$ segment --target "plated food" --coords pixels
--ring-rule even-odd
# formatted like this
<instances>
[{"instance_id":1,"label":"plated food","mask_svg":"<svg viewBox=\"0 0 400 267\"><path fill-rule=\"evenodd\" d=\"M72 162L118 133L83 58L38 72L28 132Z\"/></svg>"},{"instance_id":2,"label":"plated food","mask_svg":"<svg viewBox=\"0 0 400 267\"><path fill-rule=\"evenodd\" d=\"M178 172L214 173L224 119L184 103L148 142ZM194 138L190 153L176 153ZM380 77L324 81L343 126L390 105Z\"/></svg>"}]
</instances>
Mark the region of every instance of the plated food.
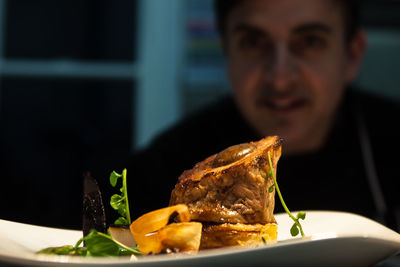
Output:
<instances>
[{"instance_id":1,"label":"plated food","mask_svg":"<svg viewBox=\"0 0 400 267\"><path fill-rule=\"evenodd\" d=\"M99 191L95 182L91 178L86 182L85 201L87 205L84 236L78 231L55 229L10 222L0 220L0 261L23 265L42 266L64 266L68 264L90 267L94 265L111 266L172 266L228 265L233 266L253 265L258 266L268 264L274 266L322 266L370 266L398 251L400 247L400 235L378 223L358 215L343 212L309 211L304 227L308 235L303 238L290 238L299 234L305 236L300 221L305 218L305 212L296 212L294 217L286 207L276 179L277 164L281 153L281 140L277 137L267 137L256 142L232 146L217 154L209 157L181 175L175 187L171 193L170 206L147 213L131 222L129 212L129 204L127 192L127 173L125 169L121 174L113 172L110 177L110 182L113 187L122 182L120 193L112 196L110 204L121 216L111 225L107 226L103 217L97 218L105 211L99 200ZM287 214L273 214L276 193ZM74 242L79 239L75 244L42 249L40 253L53 255L32 254L45 246ZM152 257L143 257L148 254L165 254ZM99 259L92 256L108 256ZM197 256L189 255L200 251ZM277 228L280 234L277 239Z\"/></svg>"},{"instance_id":2,"label":"plated food","mask_svg":"<svg viewBox=\"0 0 400 267\"><path fill-rule=\"evenodd\" d=\"M112 196L110 204L121 216L106 232L104 228L104 218L96 218L104 212L104 208L94 199L99 199L99 191L92 180L85 184L91 185L86 203L90 205L94 202L93 206L85 209L90 211L90 216L84 222L84 237L77 242L75 246L70 246L44 249L39 253L79 255L84 256L107 256L152 254L178 252L194 253L201 249L205 249L232 246L256 246L274 243L277 239L277 226L273 212L275 204L275 191L279 195L282 205L294 222L291 231L292 235L296 235L300 232L304 235L299 219L305 219L305 213L299 212L295 218L286 207L279 189L276 179L277 164L281 154L282 140L276 136L270 136L255 142L246 143L232 146L198 163L191 169L183 172L171 194L169 207L150 212L131 222L127 189L127 171L125 170L120 174L112 172L110 178L111 185L116 186L119 179L122 180L121 194L116 194Z\"/></svg>"}]
</instances>

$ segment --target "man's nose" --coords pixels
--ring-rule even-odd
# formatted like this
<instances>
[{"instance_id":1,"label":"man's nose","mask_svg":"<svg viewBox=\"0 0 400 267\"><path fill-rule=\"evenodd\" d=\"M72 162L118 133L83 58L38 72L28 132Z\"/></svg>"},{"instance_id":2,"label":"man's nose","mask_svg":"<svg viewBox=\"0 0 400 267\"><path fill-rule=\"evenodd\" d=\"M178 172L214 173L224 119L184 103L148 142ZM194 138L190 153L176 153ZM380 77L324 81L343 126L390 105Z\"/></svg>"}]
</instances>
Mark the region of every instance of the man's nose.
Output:
<instances>
[{"instance_id":1,"label":"man's nose","mask_svg":"<svg viewBox=\"0 0 400 267\"><path fill-rule=\"evenodd\" d=\"M299 74L298 65L297 59L293 56L288 48L285 44L276 45L272 52L266 60L265 77L267 82L274 86L275 90L284 91L288 89L290 84L291 84L297 80Z\"/></svg>"}]
</instances>

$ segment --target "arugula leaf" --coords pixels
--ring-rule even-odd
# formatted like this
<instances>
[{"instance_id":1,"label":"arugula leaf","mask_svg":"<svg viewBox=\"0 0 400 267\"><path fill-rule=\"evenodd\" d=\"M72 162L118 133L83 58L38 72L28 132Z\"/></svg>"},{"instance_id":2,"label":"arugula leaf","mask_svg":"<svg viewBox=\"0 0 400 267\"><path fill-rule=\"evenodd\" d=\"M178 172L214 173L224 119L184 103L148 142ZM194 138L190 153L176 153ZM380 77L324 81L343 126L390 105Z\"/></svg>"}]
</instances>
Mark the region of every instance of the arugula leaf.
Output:
<instances>
[{"instance_id":1,"label":"arugula leaf","mask_svg":"<svg viewBox=\"0 0 400 267\"><path fill-rule=\"evenodd\" d=\"M37 254L67 255L90 256L119 256L140 255L142 254L137 247L129 247L115 240L110 236L92 229L88 235L82 238L77 242L75 246L68 245L59 247L51 247L40 250ZM85 247L80 247L80 244L85 240Z\"/></svg>"},{"instance_id":2,"label":"arugula leaf","mask_svg":"<svg viewBox=\"0 0 400 267\"><path fill-rule=\"evenodd\" d=\"M302 227L299 221L299 219L305 220L306 213L302 211L298 213L296 217L294 217L287 207L284 201L282 196L275 176L270 153L268 150L268 157L269 165L272 177L274 182L273 186L274 186L278 195L280 199L280 201L284 209L289 216L294 222L290 230L292 236L297 236L300 232L302 237L306 236L305 235L303 231ZM272 185L269 189L270 191L271 189Z\"/></svg>"},{"instance_id":3,"label":"arugula leaf","mask_svg":"<svg viewBox=\"0 0 400 267\"><path fill-rule=\"evenodd\" d=\"M66 246L56 247L51 247L45 248L36 253L41 254L61 255L69 255L86 256L87 253L86 248L79 247L75 247L70 245L64 245Z\"/></svg>"},{"instance_id":4,"label":"arugula leaf","mask_svg":"<svg viewBox=\"0 0 400 267\"><path fill-rule=\"evenodd\" d=\"M119 254L119 248L114 241L101 235L100 234L100 233L93 229L90 232L85 238L84 236L85 245L88 251L88 255L97 256L118 256Z\"/></svg>"},{"instance_id":5,"label":"arugula leaf","mask_svg":"<svg viewBox=\"0 0 400 267\"><path fill-rule=\"evenodd\" d=\"M134 254L135 255L139 255L141 254L137 248L133 248L126 246L119 242L115 240L110 236L103 233L97 231L93 229L87 236L82 239L86 242L85 243L88 255L95 256L113 256L130 255Z\"/></svg>"},{"instance_id":6,"label":"arugula leaf","mask_svg":"<svg viewBox=\"0 0 400 267\"><path fill-rule=\"evenodd\" d=\"M110 175L110 184L114 187L115 187L117 183L119 178L122 178L122 188L120 189L121 195L115 194L111 197L110 204L113 209L117 210L121 217L118 218L115 222L115 224L122 224L127 225L131 224L131 221L129 209L129 205L127 189L127 171L125 168L122 173L123 174L118 174L117 172L113 171Z\"/></svg>"},{"instance_id":7,"label":"arugula leaf","mask_svg":"<svg viewBox=\"0 0 400 267\"><path fill-rule=\"evenodd\" d=\"M36 253L38 254L42 254L59 255L63 255L82 256L86 256L87 252L86 247L79 247L79 245L83 242L83 238L81 238L76 244L75 246L67 245L56 247L50 247L42 249Z\"/></svg>"}]
</instances>

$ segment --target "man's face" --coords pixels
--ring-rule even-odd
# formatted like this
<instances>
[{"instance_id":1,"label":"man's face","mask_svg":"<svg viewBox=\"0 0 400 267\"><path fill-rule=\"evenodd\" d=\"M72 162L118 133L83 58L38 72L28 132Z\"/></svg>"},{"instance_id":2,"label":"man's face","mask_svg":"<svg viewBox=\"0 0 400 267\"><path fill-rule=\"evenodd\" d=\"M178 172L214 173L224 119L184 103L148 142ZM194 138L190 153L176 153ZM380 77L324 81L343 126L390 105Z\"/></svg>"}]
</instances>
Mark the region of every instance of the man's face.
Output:
<instances>
[{"instance_id":1,"label":"man's face","mask_svg":"<svg viewBox=\"0 0 400 267\"><path fill-rule=\"evenodd\" d=\"M279 135L285 140L287 152L294 153L317 149L322 143L329 129L346 84L355 78L354 63L349 55L348 44L345 40L345 28L340 6L333 1L309 0L245 0L231 11L226 22L226 33L223 38L224 47L227 53L229 78L231 82L235 99L244 116L261 135Z\"/></svg>"}]
</instances>

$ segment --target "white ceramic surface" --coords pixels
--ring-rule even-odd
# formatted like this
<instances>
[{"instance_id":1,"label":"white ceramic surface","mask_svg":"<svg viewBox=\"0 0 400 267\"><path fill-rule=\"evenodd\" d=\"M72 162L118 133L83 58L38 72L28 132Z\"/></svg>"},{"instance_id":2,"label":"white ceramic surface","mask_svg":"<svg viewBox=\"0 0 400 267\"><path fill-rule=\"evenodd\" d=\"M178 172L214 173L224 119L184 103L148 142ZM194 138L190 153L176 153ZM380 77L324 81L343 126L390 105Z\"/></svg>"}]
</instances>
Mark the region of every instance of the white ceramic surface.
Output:
<instances>
[{"instance_id":1,"label":"white ceramic surface","mask_svg":"<svg viewBox=\"0 0 400 267\"><path fill-rule=\"evenodd\" d=\"M285 214L275 215L278 222L278 244L256 248L231 248L203 251L194 256L182 255L165 255L149 256L133 259L128 257L114 258L89 258L66 256L58 256L36 255L35 252L45 247L67 245L74 245L82 235L80 231L67 230L43 227L0 220L0 262L17 264L29 266L104 266L206 266L316 266L370 266L400 250L400 235L378 223L364 217L349 213L322 211L307 211L306 220L302 222L306 238L292 238L289 231L293 221Z\"/></svg>"}]
</instances>

